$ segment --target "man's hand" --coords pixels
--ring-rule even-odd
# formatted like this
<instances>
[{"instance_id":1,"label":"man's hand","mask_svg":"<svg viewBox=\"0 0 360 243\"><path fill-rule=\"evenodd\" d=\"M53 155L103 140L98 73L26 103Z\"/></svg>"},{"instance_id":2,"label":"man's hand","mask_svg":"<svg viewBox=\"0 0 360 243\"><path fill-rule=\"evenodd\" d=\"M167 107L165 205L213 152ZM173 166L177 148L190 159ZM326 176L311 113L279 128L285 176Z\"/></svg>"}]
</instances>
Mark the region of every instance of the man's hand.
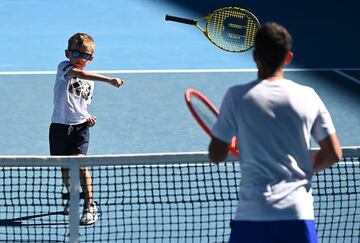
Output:
<instances>
[{"instance_id":1,"label":"man's hand","mask_svg":"<svg viewBox=\"0 0 360 243\"><path fill-rule=\"evenodd\" d=\"M209 159L213 162L217 164L220 162L225 160L228 155L228 147L229 145L223 141L213 136L212 135L208 150L209 152Z\"/></svg>"}]
</instances>

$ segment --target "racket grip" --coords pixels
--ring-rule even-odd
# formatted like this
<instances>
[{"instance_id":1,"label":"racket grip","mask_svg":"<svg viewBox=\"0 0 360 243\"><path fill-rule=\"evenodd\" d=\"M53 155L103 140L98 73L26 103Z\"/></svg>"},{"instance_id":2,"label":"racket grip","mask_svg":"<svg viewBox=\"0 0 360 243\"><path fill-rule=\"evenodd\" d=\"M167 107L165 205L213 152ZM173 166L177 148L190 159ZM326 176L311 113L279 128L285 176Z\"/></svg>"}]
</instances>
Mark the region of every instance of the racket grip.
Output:
<instances>
[{"instance_id":1,"label":"racket grip","mask_svg":"<svg viewBox=\"0 0 360 243\"><path fill-rule=\"evenodd\" d=\"M183 18L169 15L166 15L165 18L166 21L171 21L187 24L192 25L196 25L196 21L195 20Z\"/></svg>"}]
</instances>

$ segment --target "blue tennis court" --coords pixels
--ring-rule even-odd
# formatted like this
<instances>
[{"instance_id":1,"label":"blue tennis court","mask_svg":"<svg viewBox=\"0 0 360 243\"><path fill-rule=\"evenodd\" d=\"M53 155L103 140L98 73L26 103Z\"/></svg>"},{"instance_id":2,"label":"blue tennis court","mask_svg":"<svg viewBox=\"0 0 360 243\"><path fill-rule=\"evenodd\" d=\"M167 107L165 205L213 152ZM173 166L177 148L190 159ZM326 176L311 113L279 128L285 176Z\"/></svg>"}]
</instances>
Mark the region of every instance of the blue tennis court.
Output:
<instances>
[{"instance_id":1,"label":"blue tennis court","mask_svg":"<svg viewBox=\"0 0 360 243\"><path fill-rule=\"evenodd\" d=\"M198 1L191 3L182 0L154 1L139 0L129 1L94 1L90 3L80 0L55 3L41 0L27 1L14 1L2 0L0 4L1 14L0 43L3 48L0 63L1 92L3 99L9 101L0 103L2 111L15 110L0 118L2 133L0 140L3 154L48 154L47 131L51 113L54 72L59 62L65 58L64 54L69 36L80 31L90 33L96 42L95 60L87 68L125 78L127 84L118 91L98 83L91 112L99 117L98 125L92 130L91 154L189 151L197 151L206 148L208 139L196 126L184 105L183 93L188 87L197 88L206 95L218 106L226 89L232 85L246 82L256 77L251 51L239 54L225 52L215 47L195 27L164 21L165 13L192 18L200 18L212 10L227 5L239 5L237 1L216 2ZM288 72L287 77L314 87L326 102L332 112L342 142L346 147L360 144L358 132L360 111L358 107L359 98L360 60L353 54L358 52L359 33L351 30L356 29L355 2L341 4L334 1L323 4L304 1L297 3L282 1L257 4L252 1L242 1L240 5L256 14L261 22L272 20L279 21L289 28L294 37L294 62L288 67L299 71ZM167 115L171 114L171 122L163 125ZM115 130L112 126L116 120L120 124ZM332 18L336 9L339 18ZM18 22L15 29L13 22Z\"/></svg>"},{"instance_id":2,"label":"blue tennis court","mask_svg":"<svg viewBox=\"0 0 360 243\"><path fill-rule=\"evenodd\" d=\"M246 82L256 77L256 73L242 70L236 71L211 72L207 71L199 72L190 71L185 73L177 72L153 73L115 73L110 75L122 77L128 82L122 88L116 89L102 83L96 84L95 94L90 111L98 117L98 124L92 128L89 154L113 154L136 153L205 151L210 138L197 126L185 104L184 93L187 88L195 88L207 96L218 108L222 98L228 88L233 85ZM15 110L0 117L2 136L0 140L1 153L9 155L48 155L48 130L52 109L52 91L55 74L15 75L0 75L0 94L7 102L0 103L0 109L4 111ZM355 146L360 144L360 114L358 106L360 99L357 85L347 78L331 70L323 71L296 70L287 72L287 76L301 83L313 86L326 103L329 109L333 114L333 119L343 146ZM16 105L10 108L9 104Z\"/></svg>"},{"instance_id":3,"label":"blue tennis court","mask_svg":"<svg viewBox=\"0 0 360 243\"><path fill-rule=\"evenodd\" d=\"M239 5L255 13L261 22L272 20L278 21L287 27L293 35L295 58L293 63L287 67L286 77L315 88L331 112L342 146L360 146L360 95L360 59L354 54L359 52L360 32L356 31L357 10L360 4L355 1L344 3L329 1L325 4L312 1L282 1L259 3L250 0L240 1L210 1L200 0L192 3L184 0L160 0L88 1L80 0L55 2L42 0L0 0L0 43L2 51L0 58L0 112L0 155L49 155L48 132L52 109L52 92L56 68L59 62L65 59L64 53L69 36L77 32L87 32L94 37L96 43L95 60L87 68L125 79L126 84L118 90L101 83L96 84L94 99L89 111L98 117L98 124L91 130L90 155L99 155L188 152L206 151L209 139L198 126L185 106L184 93L187 88L194 88L202 92L219 107L222 97L230 86L256 79L256 73L251 51L239 54L227 53L215 47L195 27L164 21L165 14L171 14L192 18L200 18L216 8L233 5ZM21 219L10 222L5 220L5 212L0 210L0 223L7 225L5 232L16 234L30 230L15 224L22 220L23 224L38 224L30 232L29 240L46 225L49 231L60 227L64 236L69 233L65 227L67 219L60 213L63 201L58 199L61 195L61 183L57 172L50 171L47 181L59 190L50 201L52 208L42 208L41 201L35 201L32 213L19 213L14 216ZM142 237L138 228L131 228L108 213L116 210L116 203L107 201L111 193L102 198L101 192L108 190L106 183L98 179L98 190L104 213L102 225L113 227L81 229L81 240L92 241L112 241L124 237L130 241L133 235L112 233L106 238L94 237L99 231L120 232L136 232L134 241L141 241ZM158 208L139 208L138 214L128 211L129 203L122 205L122 218L134 217L142 226L153 225ZM180 228L176 239L180 242L187 240L187 220L179 216ZM359 198L354 198L358 193L355 188L349 195L350 206L356 218ZM213 241L218 238L200 238L195 219L194 228L195 241ZM172 219L168 217L161 224L170 240L172 231L166 227ZM356 187L359 176L357 167L357 172L350 176L350 187ZM153 217L144 224L140 210L146 211ZM339 203L333 204L336 217L339 221L346 220L339 215ZM192 203L178 204L180 215ZM360 222L355 218L354 230L357 237L354 242L359 239L358 227ZM170 215L174 204L163 205L166 214ZM342 228L325 215L329 211L319 211L323 218ZM4 227L0 227L0 241L5 241ZM155 226L148 226L152 236L156 240ZM202 210L200 204L195 204L195 216ZM330 197L336 202L338 199L335 188ZM190 175L186 178L188 184L197 183ZM207 220L216 222L213 215L206 213ZM54 214L42 217L42 212L50 210ZM29 215L41 215L32 219L25 219ZM97 174L99 179L105 175L104 171ZM22 171L18 177L22 177L29 172ZM229 232L225 226L218 231ZM38 184L35 178L35 189L40 190ZM127 186L122 193L131 187L131 180ZM163 193L159 182L159 189L155 193ZM40 177L41 172L34 172L35 176ZM211 223L209 232L216 227ZM225 213L230 219L232 211ZM173 188L171 196L178 191ZM40 192L34 196L42 198ZM175 185L185 185L177 181Z\"/></svg>"},{"instance_id":4,"label":"blue tennis court","mask_svg":"<svg viewBox=\"0 0 360 243\"><path fill-rule=\"evenodd\" d=\"M165 14L170 14L192 18L200 18L215 9L225 6L238 5L255 13L261 22L272 20L277 21L288 27L294 38L295 59L291 67L322 68L359 68L360 62L354 53L359 53L360 33L356 31L358 21L357 10L360 4L356 1L347 1L346 4L333 0L324 3L311 1L292 2L283 0L258 3L250 0L238 1L233 0L219 1L198 0L193 2L185 0L131 0L117 1L111 0L103 2L97 0L90 2L82 0L55 2L40 0L23 1L1 0L0 5L0 30L2 53L0 57L0 71L54 71L58 63L63 60L68 38L76 32L87 32L93 36L97 45L94 62L88 68L94 70L128 70L189 69L254 68L250 52L239 54L227 53L215 47L194 27L164 21Z\"/></svg>"}]
</instances>

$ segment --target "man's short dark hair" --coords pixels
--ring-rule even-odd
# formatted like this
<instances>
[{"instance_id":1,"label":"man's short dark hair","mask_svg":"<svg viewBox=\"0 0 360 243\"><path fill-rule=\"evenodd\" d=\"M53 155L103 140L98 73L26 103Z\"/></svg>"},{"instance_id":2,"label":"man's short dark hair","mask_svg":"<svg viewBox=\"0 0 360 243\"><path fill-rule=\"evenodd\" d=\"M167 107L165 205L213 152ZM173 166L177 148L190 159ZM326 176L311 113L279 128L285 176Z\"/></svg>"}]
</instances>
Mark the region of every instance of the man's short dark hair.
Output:
<instances>
[{"instance_id":1,"label":"man's short dark hair","mask_svg":"<svg viewBox=\"0 0 360 243\"><path fill-rule=\"evenodd\" d=\"M291 50L292 44L292 38L288 31L282 26L274 22L268 22L261 26L256 35L255 40L255 48L254 53L259 60L266 69L271 72L275 71L282 66L284 60L287 54Z\"/></svg>"}]
</instances>

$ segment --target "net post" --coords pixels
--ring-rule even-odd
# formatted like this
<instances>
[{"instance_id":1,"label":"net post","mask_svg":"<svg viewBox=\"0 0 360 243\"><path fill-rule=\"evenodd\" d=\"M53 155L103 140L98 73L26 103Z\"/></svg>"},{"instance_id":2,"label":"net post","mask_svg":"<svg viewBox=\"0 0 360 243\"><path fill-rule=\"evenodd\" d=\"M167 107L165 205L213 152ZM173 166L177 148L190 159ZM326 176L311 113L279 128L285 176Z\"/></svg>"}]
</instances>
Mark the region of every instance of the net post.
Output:
<instances>
[{"instance_id":1,"label":"net post","mask_svg":"<svg viewBox=\"0 0 360 243\"><path fill-rule=\"evenodd\" d=\"M79 242L79 209L80 193L79 195L80 189L80 175L79 170L80 172L80 167L79 163L75 160L76 161L71 161L69 164L70 188L69 197L70 202L69 219L69 242L73 242L75 243Z\"/></svg>"}]
</instances>

